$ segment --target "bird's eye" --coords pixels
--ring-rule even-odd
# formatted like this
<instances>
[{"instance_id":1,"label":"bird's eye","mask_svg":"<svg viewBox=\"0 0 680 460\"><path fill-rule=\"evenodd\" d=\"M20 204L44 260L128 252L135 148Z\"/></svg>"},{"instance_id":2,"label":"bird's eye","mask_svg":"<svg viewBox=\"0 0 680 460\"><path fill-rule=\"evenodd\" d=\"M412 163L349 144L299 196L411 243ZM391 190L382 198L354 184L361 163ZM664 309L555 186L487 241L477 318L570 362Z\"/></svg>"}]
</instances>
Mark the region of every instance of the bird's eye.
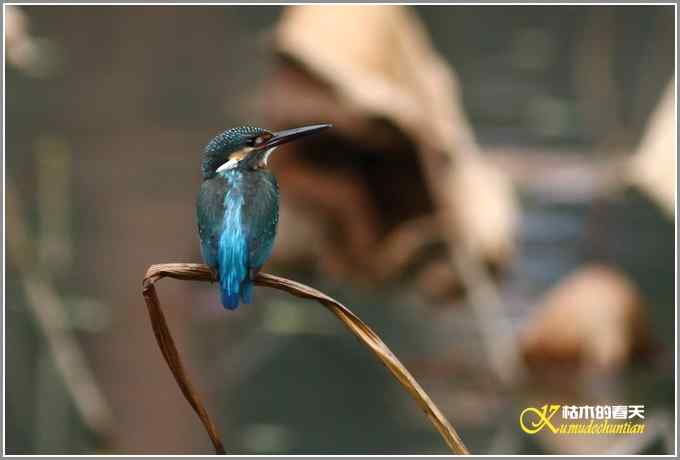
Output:
<instances>
[{"instance_id":1,"label":"bird's eye","mask_svg":"<svg viewBox=\"0 0 680 460\"><path fill-rule=\"evenodd\" d=\"M266 133L250 139L248 143L251 146L255 146L255 147L263 144L271 138L271 135L270 135Z\"/></svg>"}]
</instances>

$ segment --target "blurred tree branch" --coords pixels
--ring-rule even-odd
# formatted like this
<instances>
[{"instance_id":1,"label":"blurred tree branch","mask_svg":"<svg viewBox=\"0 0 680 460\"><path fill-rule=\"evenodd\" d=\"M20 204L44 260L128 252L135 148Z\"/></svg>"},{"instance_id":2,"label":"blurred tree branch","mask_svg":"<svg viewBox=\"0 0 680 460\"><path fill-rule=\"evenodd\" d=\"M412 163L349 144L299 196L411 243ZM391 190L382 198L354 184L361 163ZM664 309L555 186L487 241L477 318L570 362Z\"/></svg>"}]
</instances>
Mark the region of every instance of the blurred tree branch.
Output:
<instances>
[{"instance_id":1,"label":"blurred tree branch","mask_svg":"<svg viewBox=\"0 0 680 460\"><path fill-rule=\"evenodd\" d=\"M32 249L30 242L30 233L26 225L16 190L11 181L7 179L7 201L6 220L7 230L10 237L6 239L9 260L22 286L27 299L27 304L47 342L47 346L77 411L87 427L103 439L108 439L113 425L113 417L111 409L87 363L85 355L77 340L69 330L66 316L66 306L50 279L33 266L37 256Z\"/></svg>"},{"instance_id":2,"label":"blurred tree branch","mask_svg":"<svg viewBox=\"0 0 680 460\"><path fill-rule=\"evenodd\" d=\"M373 352L416 401L439 432L452 452L459 454L469 453L456 431L418 383L377 334L359 318L342 304L323 293L310 287L294 281L268 274L259 273L255 280L255 284L287 292L297 297L315 300L332 312L355 336ZM193 387L182 363L168 327L154 286L155 282L165 277L184 280L209 281L218 281L215 273L207 266L200 264L173 263L169 264L153 265L149 268L143 281L143 293L157 341L165 359L185 397L197 413L212 440L216 453L223 454L225 450L215 427L199 397Z\"/></svg>"}]
</instances>

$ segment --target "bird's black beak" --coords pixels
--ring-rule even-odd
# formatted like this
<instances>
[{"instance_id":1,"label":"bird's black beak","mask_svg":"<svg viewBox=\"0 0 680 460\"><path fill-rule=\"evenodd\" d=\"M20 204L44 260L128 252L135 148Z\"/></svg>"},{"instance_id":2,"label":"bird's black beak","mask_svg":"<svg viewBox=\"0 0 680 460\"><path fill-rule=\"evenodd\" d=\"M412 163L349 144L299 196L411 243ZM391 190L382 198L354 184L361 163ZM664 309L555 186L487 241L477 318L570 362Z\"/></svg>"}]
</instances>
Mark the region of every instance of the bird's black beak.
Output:
<instances>
[{"instance_id":1,"label":"bird's black beak","mask_svg":"<svg viewBox=\"0 0 680 460\"><path fill-rule=\"evenodd\" d=\"M297 128L274 132L272 137L261 145L261 148L265 149L269 149L300 138L314 134L328 128L332 127L332 124L320 124L316 125L311 125Z\"/></svg>"}]
</instances>

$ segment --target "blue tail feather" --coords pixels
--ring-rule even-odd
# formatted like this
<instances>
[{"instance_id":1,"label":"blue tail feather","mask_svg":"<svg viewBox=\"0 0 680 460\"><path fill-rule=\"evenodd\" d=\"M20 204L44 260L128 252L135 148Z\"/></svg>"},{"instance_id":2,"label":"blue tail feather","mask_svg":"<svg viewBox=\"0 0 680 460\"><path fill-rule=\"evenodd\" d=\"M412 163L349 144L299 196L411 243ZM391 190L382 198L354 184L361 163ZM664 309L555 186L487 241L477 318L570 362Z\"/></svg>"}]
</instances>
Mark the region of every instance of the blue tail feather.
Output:
<instances>
[{"instance_id":1,"label":"blue tail feather","mask_svg":"<svg viewBox=\"0 0 680 460\"><path fill-rule=\"evenodd\" d=\"M246 278L241 285L241 298L242 302L246 304L250 304L252 301L252 282Z\"/></svg>"},{"instance_id":2,"label":"blue tail feather","mask_svg":"<svg viewBox=\"0 0 680 460\"><path fill-rule=\"evenodd\" d=\"M249 284L246 257L247 251L238 244L233 241L223 241L228 239L224 237L227 232L225 231L222 236L218 252L219 256L219 270L221 297L223 306L228 309L236 309L239 305L239 300L243 299L245 303L249 303L250 295L250 288Z\"/></svg>"},{"instance_id":3,"label":"blue tail feather","mask_svg":"<svg viewBox=\"0 0 680 460\"><path fill-rule=\"evenodd\" d=\"M238 308L239 304L240 294L237 292L231 293L221 288L221 301L225 309L233 310Z\"/></svg>"}]
</instances>

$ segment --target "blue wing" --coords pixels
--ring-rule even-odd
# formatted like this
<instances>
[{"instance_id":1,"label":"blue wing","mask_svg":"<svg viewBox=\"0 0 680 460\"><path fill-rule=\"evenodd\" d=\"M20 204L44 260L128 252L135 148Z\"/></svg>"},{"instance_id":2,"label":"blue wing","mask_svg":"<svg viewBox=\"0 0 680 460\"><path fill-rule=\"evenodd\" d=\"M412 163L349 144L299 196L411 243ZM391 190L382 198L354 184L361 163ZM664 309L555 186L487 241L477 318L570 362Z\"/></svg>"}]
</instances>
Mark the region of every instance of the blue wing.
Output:
<instances>
[{"instance_id":1,"label":"blue wing","mask_svg":"<svg viewBox=\"0 0 680 460\"><path fill-rule=\"evenodd\" d=\"M261 170L254 173L248 182L247 196L252 197L249 201L248 206L244 208L244 219L247 224L246 226L249 255L249 267L251 277L255 275L271 256L277 228L279 208L279 195L278 186L275 178L269 171Z\"/></svg>"},{"instance_id":2,"label":"blue wing","mask_svg":"<svg viewBox=\"0 0 680 460\"><path fill-rule=\"evenodd\" d=\"M201 245L201 251L204 262L214 269L218 268L217 258L218 244L223 224L224 208L224 198L229 188L229 183L225 178L217 176L203 182L200 189L197 200L197 214L198 228Z\"/></svg>"}]
</instances>

